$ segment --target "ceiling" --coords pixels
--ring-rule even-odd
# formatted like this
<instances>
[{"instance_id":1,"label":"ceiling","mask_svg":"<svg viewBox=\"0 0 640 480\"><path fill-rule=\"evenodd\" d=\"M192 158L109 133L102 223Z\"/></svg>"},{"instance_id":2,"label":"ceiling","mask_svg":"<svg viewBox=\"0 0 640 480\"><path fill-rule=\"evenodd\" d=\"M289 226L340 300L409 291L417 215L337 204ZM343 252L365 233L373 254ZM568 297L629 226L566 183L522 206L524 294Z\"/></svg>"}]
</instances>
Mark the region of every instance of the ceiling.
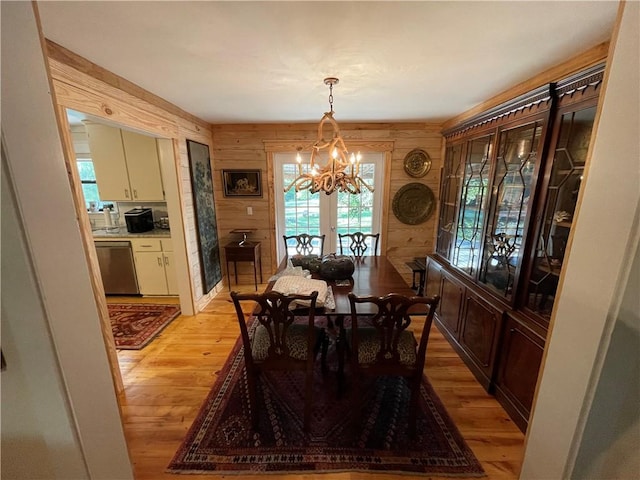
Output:
<instances>
[{"instance_id":1,"label":"ceiling","mask_svg":"<svg viewBox=\"0 0 640 480\"><path fill-rule=\"evenodd\" d=\"M336 75L340 80L333 90L335 117L338 121L416 121L441 122L466 111L497 94L610 38L617 12L618 1L417 1L357 2L141 1L85 1L67 2L47 1L38 3L45 37L210 123L314 122L329 110L328 89L323 78Z\"/></svg>"}]
</instances>

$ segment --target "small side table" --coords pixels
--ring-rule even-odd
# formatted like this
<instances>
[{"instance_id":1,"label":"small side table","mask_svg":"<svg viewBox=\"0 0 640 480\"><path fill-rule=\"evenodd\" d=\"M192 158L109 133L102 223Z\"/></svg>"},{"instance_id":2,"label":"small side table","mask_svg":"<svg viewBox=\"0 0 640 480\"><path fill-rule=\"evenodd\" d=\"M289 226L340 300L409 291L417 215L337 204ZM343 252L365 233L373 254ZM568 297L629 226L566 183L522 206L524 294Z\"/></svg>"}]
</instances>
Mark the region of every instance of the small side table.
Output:
<instances>
[{"instance_id":1,"label":"small side table","mask_svg":"<svg viewBox=\"0 0 640 480\"><path fill-rule=\"evenodd\" d=\"M238 284L237 271L237 262L253 262L255 290L258 290L257 273L258 267L260 272L260 281L262 284L262 270L261 259L260 242L249 242L245 241L241 246L235 241L224 246L226 261L227 274L229 285L231 288L229 262L233 262L234 268L235 283Z\"/></svg>"}]
</instances>

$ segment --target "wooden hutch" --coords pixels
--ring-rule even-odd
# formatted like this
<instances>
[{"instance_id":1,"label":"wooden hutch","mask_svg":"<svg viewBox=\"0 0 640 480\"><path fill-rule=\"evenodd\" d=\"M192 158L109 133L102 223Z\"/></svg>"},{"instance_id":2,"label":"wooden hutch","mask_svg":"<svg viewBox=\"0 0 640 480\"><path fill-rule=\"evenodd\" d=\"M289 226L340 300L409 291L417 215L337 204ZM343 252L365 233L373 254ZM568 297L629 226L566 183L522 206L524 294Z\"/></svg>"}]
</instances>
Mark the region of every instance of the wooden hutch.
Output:
<instances>
[{"instance_id":1,"label":"wooden hutch","mask_svg":"<svg viewBox=\"0 0 640 480\"><path fill-rule=\"evenodd\" d=\"M440 206L436 252L426 259L425 295L438 294L442 296L436 319L437 324L487 391L494 394L522 431L526 430L548 331L550 317L577 202L603 77L604 65L599 65L555 83L548 84L488 111L443 132L446 140L446 154L442 172Z\"/></svg>"}]
</instances>

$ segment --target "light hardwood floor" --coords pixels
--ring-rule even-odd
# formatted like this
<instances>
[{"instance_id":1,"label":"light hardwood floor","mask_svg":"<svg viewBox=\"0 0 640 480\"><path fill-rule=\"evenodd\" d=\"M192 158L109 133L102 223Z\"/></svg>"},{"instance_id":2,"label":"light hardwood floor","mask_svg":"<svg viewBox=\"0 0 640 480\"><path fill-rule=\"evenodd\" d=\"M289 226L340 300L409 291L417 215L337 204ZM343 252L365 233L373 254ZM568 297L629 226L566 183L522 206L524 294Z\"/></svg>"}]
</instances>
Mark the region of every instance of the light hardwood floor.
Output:
<instances>
[{"instance_id":1,"label":"light hardwood floor","mask_svg":"<svg viewBox=\"0 0 640 480\"><path fill-rule=\"evenodd\" d=\"M213 384L239 334L236 316L227 291L219 293L204 311L194 316L180 316L146 347L140 351L124 350L118 353L125 389L119 399L122 411L124 428L136 480L185 479L184 475L168 474L164 471L181 443ZM494 398L486 393L437 329L433 327L430 335L425 372L468 444L482 464L490 480L517 479L520 471L525 438ZM272 480L310 478L350 480L355 479L385 480L398 477L393 475L354 473L286 475L268 475ZM109 297L109 303L124 301L154 303L153 299L120 299ZM189 480L226 477L221 474L189 475ZM233 285L234 290L253 291L253 285ZM225 475L234 479L251 478L256 476ZM161 304L168 299L154 300Z\"/></svg>"}]
</instances>

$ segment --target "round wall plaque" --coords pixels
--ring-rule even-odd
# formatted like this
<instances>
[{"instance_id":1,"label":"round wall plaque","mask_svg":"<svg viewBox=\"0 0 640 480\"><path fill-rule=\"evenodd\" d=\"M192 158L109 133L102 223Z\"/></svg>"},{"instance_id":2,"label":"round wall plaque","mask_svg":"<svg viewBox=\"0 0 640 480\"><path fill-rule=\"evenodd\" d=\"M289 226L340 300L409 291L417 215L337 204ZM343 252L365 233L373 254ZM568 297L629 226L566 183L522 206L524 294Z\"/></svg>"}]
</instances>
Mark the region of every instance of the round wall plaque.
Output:
<instances>
[{"instance_id":1,"label":"round wall plaque","mask_svg":"<svg viewBox=\"0 0 640 480\"><path fill-rule=\"evenodd\" d=\"M422 177L428 173L431 167L431 160L426 152L421 149L414 149L407 154L404 159L404 168L406 173L410 176L416 178Z\"/></svg>"},{"instance_id":2,"label":"round wall plaque","mask_svg":"<svg viewBox=\"0 0 640 480\"><path fill-rule=\"evenodd\" d=\"M431 189L427 186L421 183L411 183L404 186L395 194L392 204L392 209L395 216L403 223L413 225L421 223L427 220L434 210L436 202L435 197Z\"/></svg>"}]
</instances>

